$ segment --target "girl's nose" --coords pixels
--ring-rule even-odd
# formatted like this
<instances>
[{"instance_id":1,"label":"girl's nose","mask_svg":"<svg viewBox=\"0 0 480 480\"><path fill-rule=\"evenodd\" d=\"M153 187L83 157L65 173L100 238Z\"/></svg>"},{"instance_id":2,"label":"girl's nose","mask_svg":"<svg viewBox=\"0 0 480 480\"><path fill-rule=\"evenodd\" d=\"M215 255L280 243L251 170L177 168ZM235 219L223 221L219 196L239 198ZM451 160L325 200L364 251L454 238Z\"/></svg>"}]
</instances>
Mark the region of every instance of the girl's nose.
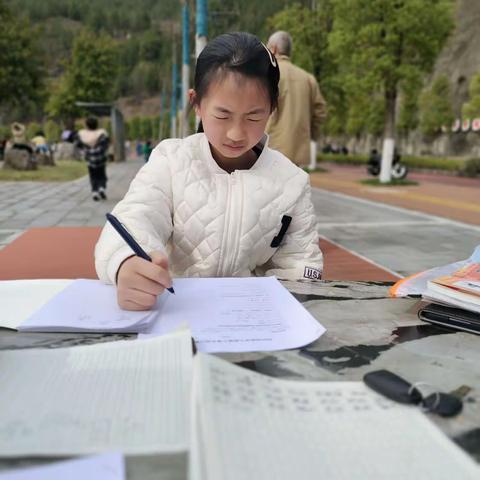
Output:
<instances>
[{"instance_id":1,"label":"girl's nose","mask_svg":"<svg viewBox=\"0 0 480 480\"><path fill-rule=\"evenodd\" d=\"M228 139L232 141L233 142L239 142L243 140L244 138L244 132L240 125L234 125L228 129L227 134Z\"/></svg>"}]
</instances>

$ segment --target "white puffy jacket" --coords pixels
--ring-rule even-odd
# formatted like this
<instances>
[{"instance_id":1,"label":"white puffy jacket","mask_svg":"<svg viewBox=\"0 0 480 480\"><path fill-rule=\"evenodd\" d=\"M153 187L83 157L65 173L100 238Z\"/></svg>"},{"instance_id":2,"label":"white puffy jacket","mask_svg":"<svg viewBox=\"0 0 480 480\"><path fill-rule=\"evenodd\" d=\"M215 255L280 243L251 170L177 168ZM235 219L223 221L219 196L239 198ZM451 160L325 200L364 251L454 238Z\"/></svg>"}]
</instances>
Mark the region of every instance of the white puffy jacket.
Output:
<instances>
[{"instance_id":1,"label":"white puffy jacket","mask_svg":"<svg viewBox=\"0 0 480 480\"><path fill-rule=\"evenodd\" d=\"M266 135L259 146L264 149L250 170L237 170L230 174L221 169L212 157L208 140L204 134L196 134L184 139L172 139L163 141L153 150L148 163L143 166L133 181L125 198L115 206L113 213L127 228L147 253L157 249L167 254L172 277L207 277L269 275L290 279L309 278L320 278L323 264L316 227L316 219L311 201L308 175L280 153L268 148ZM107 283L115 283L117 271L122 262L133 253L113 228L106 223L95 249L96 270L100 279ZM279 246L271 247L272 241L279 233L284 215L292 217L291 223Z\"/></svg>"}]
</instances>

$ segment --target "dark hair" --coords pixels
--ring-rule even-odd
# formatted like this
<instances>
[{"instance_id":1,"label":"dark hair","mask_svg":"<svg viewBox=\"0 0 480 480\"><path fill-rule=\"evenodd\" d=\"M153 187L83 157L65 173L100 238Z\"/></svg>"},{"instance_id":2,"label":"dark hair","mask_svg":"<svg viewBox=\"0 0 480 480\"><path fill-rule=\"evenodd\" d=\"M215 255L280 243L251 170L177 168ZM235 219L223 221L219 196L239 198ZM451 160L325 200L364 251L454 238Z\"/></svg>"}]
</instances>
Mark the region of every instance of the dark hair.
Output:
<instances>
[{"instance_id":1,"label":"dark hair","mask_svg":"<svg viewBox=\"0 0 480 480\"><path fill-rule=\"evenodd\" d=\"M38 136L45 136L44 132L42 131L44 130L38 130L35 135Z\"/></svg>"},{"instance_id":2,"label":"dark hair","mask_svg":"<svg viewBox=\"0 0 480 480\"><path fill-rule=\"evenodd\" d=\"M269 94L272 112L277 106L279 93L278 86L280 75L278 65L274 56L256 36L245 32L236 32L221 35L209 42L198 57L195 71L194 86L196 94L195 103L199 104L201 100L206 94L211 83L222 79L229 73L237 73L250 78L258 80L265 88ZM203 127L200 121L198 132L203 132Z\"/></svg>"},{"instance_id":3,"label":"dark hair","mask_svg":"<svg viewBox=\"0 0 480 480\"><path fill-rule=\"evenodd\" d=\"M96 130L98 127L98 121L96 117L92 116L91 116L86 119L86 125L88 129L92 130Z\"/></svg>"}]
</instances>

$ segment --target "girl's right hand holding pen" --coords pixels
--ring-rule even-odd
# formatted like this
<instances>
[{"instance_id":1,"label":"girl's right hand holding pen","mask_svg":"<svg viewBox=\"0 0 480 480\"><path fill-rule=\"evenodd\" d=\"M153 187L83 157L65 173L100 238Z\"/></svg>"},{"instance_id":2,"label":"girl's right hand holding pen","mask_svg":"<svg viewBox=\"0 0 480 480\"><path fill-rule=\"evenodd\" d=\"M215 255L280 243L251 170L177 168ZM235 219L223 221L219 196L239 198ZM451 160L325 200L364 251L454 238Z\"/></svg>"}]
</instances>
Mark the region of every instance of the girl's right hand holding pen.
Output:
<instances>
[{"instance_id":1,"label":"girl's right hand holding pen","mask_svg":"<svg viewBox=\"0 0 480 480\"><path fill-rule=\"evenodd\" d=\"M150 262L137 256L130 257L123 262L118 270L117 279L117 297L120 308L127 310L134 310L138 311L151 309L155 305L158 295L162 294L165 289L172 286L172 282L168 268L168 259L162 252L155 251L150 253L152 261Z\"/></svg>"}]
</instances>

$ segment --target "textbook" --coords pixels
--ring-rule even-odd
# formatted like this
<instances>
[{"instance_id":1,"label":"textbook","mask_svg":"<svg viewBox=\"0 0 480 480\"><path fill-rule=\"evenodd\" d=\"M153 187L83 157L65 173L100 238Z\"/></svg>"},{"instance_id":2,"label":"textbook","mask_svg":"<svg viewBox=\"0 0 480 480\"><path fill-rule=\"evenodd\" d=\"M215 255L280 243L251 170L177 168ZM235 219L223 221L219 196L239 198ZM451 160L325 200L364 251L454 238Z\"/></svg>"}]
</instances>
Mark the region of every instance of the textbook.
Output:
<instances>
[{"instance_id":1,"label":"textbook","mask_svg":"<svg viewBox=\"0 0 480 480\"><path fill-rule=\"evenodd\" d=\"M480 263L474 263L463 266L459 269L448 275L444 275L433 279L427 282L427 288L423 295L425 299L436 303L448 305L474 312L480 313Z\"/></svg>"},{"instance_id":2,"label":"textbook","mask_svg":"<svg viewBox=\"0 0 480 480\"><path fill-rule=\"evenodd\" d=\"M452 296L456 296L456 292L460 292L477 298L480 304L480 263L475 263L463 267L449 275L442 276L433 280L429 283L429 287L435 288Z\"/></svg>"}]
</instances>

